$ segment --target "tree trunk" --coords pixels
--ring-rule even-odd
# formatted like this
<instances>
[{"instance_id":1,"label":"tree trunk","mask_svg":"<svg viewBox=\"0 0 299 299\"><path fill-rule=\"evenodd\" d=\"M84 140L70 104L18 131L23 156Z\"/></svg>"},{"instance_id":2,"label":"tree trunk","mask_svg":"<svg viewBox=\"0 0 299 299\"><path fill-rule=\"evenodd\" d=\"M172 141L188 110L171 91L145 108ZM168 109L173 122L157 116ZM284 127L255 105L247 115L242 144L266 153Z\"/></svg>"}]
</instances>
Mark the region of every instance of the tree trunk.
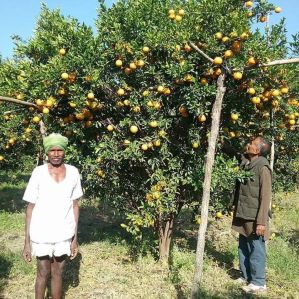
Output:
<instances>
[{"instance_id":1,"label":"tree trunk","mask_svg":"<svg viewBox=\"0 0 299 299\"><path fill-rule=\"evenodd\" d=\"M274 113L273 109L271 109L270 122L270 126L272 133L271 144L270 161L270 168L273 173L274 164L275 152L275 142L274 129L273 125L274 119Z\"/></svg>"},{"instance_id":2,"label":"tree trunk","mask_svg":"<svg viewBox=\"0 0 299 299\"><path fill-rule=\"evenodd\" d=\"M205 174L203 186L203 190L201 210L201 223L198 232L196 255L195 271L192 289L191 298L194 299L198 297L199 289L201 281L203 269L203 259L205 244L205 236L207 227L208 217L208 212L210 196L210 191L212 174L212 170L215 158L215 149L219 131L220 118L223 98L226 90L224 86L225 74L221 74L218 78L217 83L217 93L215 101L213 105L212 114L211 134L210 134L208 142L208 147L205 164Z\"/></svg>"},{"instance_id":3,"label":"tree trunk","mask_svg":"<svg viewBox=\"0 0 299 299\"><path fill-rule=\"evenodd\" d=\"M162 261L168 261L170 249L171 239L172 241L173 230L174 218L172 214L166 222L165 223L165 227L161 221L159 224L159 259Z\"/></svg>"}]
</instances>

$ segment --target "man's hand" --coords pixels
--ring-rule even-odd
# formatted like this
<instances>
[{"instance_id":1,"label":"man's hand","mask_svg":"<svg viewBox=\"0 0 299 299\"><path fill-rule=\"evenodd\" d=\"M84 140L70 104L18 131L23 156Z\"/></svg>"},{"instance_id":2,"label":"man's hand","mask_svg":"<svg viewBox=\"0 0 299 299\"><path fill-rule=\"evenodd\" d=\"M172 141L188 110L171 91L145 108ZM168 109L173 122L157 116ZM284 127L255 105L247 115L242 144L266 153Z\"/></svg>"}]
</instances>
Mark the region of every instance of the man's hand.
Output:
<instances>
[{"instance_id":1,"label":"man's hand","mask_svg":"<svg viewBox=\"0 0 299 299\"><path fill-rule=\"evenodd\" d=\"M73 239L71 243L71 254L70 259L72 260L77 256L78 252L78 244L76 239Z\"/></svg>"},{"instance_id":2,"label":"man's hand","mask_svg":"<svg viewBox=\"0 0 299 299\"><path fill-rule=\"evenodd\" d=\"M31 252L30 244L29 243L25 243L24 248L22 253L23 259L27 262L31 262L32 259Z\"/></svg>"},{"instance_id":3,"label":"man's hand","mask_svg":"<svg viewBox=\"0 0 299 299\"><path fill-rule=\"evenodd\" d=\"M264 236L265 230L265 225L257 225L256 230L256 235L259 236Z\"/></svg>"}]
</instances>

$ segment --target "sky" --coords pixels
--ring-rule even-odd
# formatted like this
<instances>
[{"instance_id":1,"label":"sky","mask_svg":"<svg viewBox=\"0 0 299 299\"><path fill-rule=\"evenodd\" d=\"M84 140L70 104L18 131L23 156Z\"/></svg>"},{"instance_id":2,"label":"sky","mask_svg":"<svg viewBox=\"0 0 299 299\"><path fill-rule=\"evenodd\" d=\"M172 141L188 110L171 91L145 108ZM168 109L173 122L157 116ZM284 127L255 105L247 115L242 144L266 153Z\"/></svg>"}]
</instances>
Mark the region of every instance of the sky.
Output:
<instances>
[{"instance_id":1,"label":"sky","mask_svg":"<svg viewBox=\"0 0 299 299\"><path fill-rule=\"evenodd\" d=\"M84 23L93 27L97 16L98 0L32 0L0 0L1 15L0 20L0 55L4 58L8 58L12 56L14 47L11 36L15 34L20 36L23 40L27 40L32 36L38 16L40 12L41 2L45 3L50 9L59 8L64 16L72 16ZM275 14L270 17L270 24L276 24L282 17L286 17L286 27L288 32L287 36L289 41L291 39L291 35L299 31L299 0L271 0L269 1L282 8L282 12L279 14ZM106 0L105 2L108 7L117 0Z\"/></svg>"}]
</instances>

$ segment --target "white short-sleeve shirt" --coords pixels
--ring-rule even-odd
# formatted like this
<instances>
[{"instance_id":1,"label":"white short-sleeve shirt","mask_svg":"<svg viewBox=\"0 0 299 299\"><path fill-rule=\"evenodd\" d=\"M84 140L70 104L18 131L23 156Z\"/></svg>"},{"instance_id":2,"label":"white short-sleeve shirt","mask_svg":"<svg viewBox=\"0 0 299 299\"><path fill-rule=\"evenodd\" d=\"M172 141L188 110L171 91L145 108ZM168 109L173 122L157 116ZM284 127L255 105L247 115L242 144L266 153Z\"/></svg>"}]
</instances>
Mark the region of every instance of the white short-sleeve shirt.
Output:
<instances>
[{"instance_id":1,"label":"white short-sleeve shirt","mask_svg":"<svg viewBox=\"0 0 299 299\"><path fill-rule=\"evenodd\" d=\"M73 210L73 200L79 199L83 194L79 172L76 167L66 164L65 163L66 173L64 180L58 183L52 178L48 170L48 165L44 164L35 168L32 174L22 199L35 205L32 212L32 216L30 224L30 238L33 242L40 243L54 243L66 240L72 238L75 233L75 227L76 225Z\"/></svg>"}]
</instances>

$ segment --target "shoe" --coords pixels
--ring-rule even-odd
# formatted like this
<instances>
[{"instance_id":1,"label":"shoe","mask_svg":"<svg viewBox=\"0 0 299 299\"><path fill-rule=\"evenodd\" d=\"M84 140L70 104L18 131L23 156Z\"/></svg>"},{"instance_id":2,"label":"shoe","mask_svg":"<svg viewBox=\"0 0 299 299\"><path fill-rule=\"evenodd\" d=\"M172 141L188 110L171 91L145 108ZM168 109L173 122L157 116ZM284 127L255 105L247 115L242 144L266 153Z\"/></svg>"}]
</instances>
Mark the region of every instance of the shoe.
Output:
<instances>
[{"instance_id":1,"label":"shoe","mask_svg":"<svg viewBox=\"0 0 299 299\"><path fill-rule=\"evenodd\" d=\"M235 278L234 282L241 285L241 284L245 284L244 285L248 283L246 279L242 277L240 277L236 279Z\"/></svg>"},{"instance_id":2,"label":"shoe","mask_svg":"<svg viewBox=\"0 0 299 299\"><path fill-rule=\"evenodd\" d=\"M265 293L267 290L266 285L262 286L258 286L251 283L249 285L242 287L243 291L247 293L253 293L251 294L261 293Z\"/></svg>"}]
</instances>

